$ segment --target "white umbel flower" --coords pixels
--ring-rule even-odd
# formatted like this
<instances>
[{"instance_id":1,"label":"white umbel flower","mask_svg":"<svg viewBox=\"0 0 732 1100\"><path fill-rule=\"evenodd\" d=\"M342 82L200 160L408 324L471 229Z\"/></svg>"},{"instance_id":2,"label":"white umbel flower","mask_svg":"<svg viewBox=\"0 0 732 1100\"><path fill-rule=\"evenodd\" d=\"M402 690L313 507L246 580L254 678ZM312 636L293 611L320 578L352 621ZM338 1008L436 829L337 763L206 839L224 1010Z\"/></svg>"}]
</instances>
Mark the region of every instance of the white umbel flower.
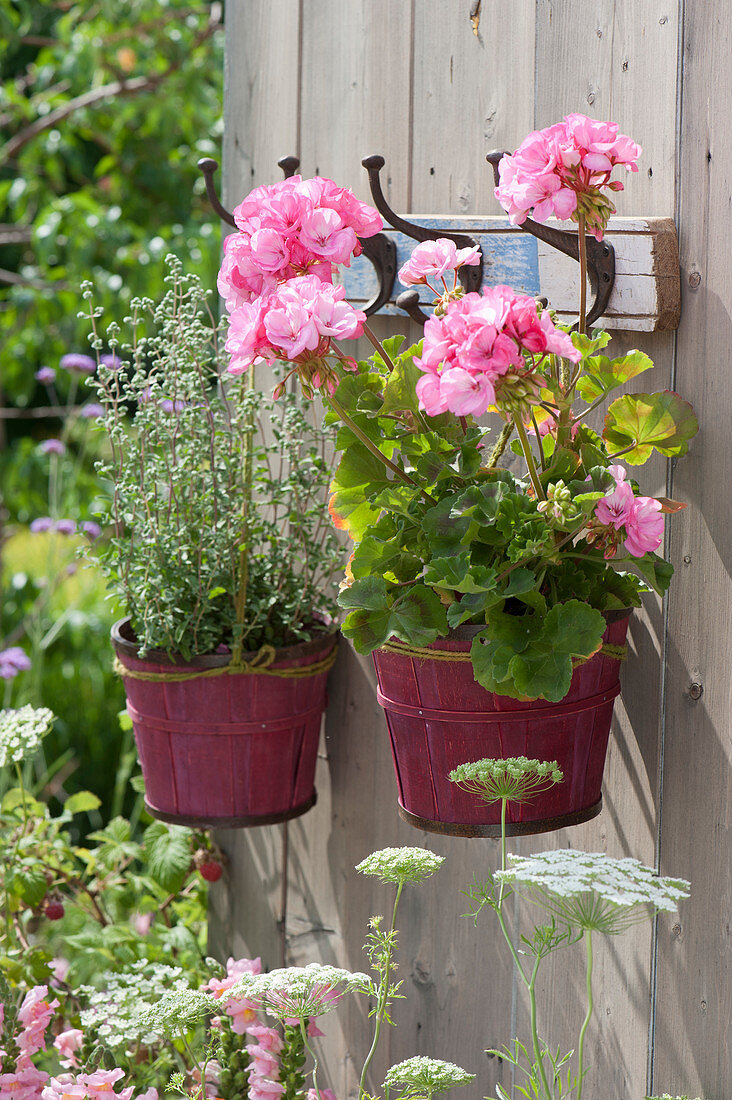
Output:
<instances>
[{"instance_id":1,"label":"white umbel flower","mask_svg":"<svg viewBox=\"0 0 732 1100\"><path fill-rule=\"evenodd\" d=\"M543 904L548 910L571 926L586 931L598 930L607 933L617 933L661 910L675 912L679 900L689 896L689 883L684 880L659 876L652 869L629 857L617 859L604 854L565 849L545 852L526 857L508 854L509 866L506 871L496 871L495 877L525 891L529 897Z\"/></svg>"},{"instance_id":2,"label":"white umbel flower","mask_svg":"<svg viewBox=\"0 0 732 1100\"><path fill-rule=\"evenodd\" d=\"M398 1088L404 1098L430 1097L436 1093L445 1092L454 1087L468 1084L476 1076L453 1063L422 1056L416 1056L390 1067L383 1084L386 1088Z\"/></svg>"},{"instance_id":3,"label":"white umbel flower","mask_svg":"<svg viewBox=\"0 0 732 1100\"><path fill-rule=\"evenodd\" d=\"M306 1019L322 1015L335 1008L344 994L353 991L370 991L372 983L368 975L327 965L312 963L305 967L280 968L265 974L255 975L244 975L240 981L227 992L229 997L244 998L258 1005L268 1014L284 1020L291 1018Z\"/></svg>"},{"instance_id":4,"label":"white umbel flower","mask_svg":"<svg viewBox=\"0 0 732 1100\"><path fill-rule=\"evenodd\" d=\"M400 848L385 848L370 854L355 867L358 872L370 876L378 877L384 882L402 885L409 883L418 884L436 872L444 861L444 857L439 856L429 850L417 847L402 847Z\"/></svg>"},{"instance_id":5,"label":"white umbel flower","mask_svg":"<svg viewBox=\"0 0 732 1100\"><path fill-rule=\"evenodd\" d=\"M0 766L21 762L34 756L43 739L50 730L55 717L48 708L36 708L29 705L16 709L0 709Z\"/></svg>"}]
</instances>

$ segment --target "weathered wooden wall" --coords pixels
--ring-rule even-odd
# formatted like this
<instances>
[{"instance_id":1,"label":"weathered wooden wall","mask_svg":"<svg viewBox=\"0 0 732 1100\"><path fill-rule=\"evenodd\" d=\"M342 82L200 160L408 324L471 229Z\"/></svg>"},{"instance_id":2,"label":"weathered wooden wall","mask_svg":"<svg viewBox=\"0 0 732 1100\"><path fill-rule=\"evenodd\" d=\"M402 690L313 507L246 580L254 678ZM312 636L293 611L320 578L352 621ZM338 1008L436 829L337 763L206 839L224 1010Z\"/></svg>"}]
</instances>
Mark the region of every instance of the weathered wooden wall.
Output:
<instances>
[{"instance_id":1,"label":"weathered wooden wall","mask_svg":"<svg viewBox=\"0 0 732 1100\"><path fill-rule=\"evenodd\" d=\"M495 147L514 148L529 131L574 110L616 121L643 146L642 168L618 198L619 215L676 217L682 252L683 315L678 333L615 336L615 347L638 344L655 358L654 388L675 387L696 404L703 427L689 454L672 470L659 463L651 473L656 488L688 502L689 509L669 524L669 550L678 574L666 607L652 603L635 619L606 775L604 812L593 823L518 844L521 850L568 846L632 855L693 883L680 915L604 943L596 965L598 1015L589 1046L596 1087L591 1100L638 1100L651 1088L721 1100L732 1096L728 1040L731 883L728 833L732 628L730 511L732 402L728 380L732 298L729 268L732 150L727 117L732 48L728 0L482 0L479 35L473 33L468 0L229 0L226 13L225 200L232 206L253 186L279 178L275 161L286 152L301 155L303 174L325 174L369 198L361 157L375 151L386 156L387 197L398 212L498 214L485 153ZM404 898L400 973L408 999L400 1004L371 1082L375 1092L389 1063L419 1052L454 1060L479 1073L465 1100L493 1094L495 1081L509 1082L507 1068L482 1052L526 1031L526 1008L489 919L472 928L459 890L497 856L493 841L436 838L410 830L397 816L386 729L375 699L373 668L344 644L333 674L314 812L289 825L287 960L321 960L363 969L361 946L367 918L389 905L384 891L351 871L357 860L382 845L423 844L449 857L439 876ZM261 954L267 966L279 965L281 829L274 827L220 836L231 857L230 874L214 898L214 941L221 952ZM326 1075L342 1100L353 1090L366 1042L365 1011L354 1003L327 1018ZM541 999L548 1039L566 1045L577 1032L581 959L561 952L546 970Z\"/></svg>"}]
</instances>

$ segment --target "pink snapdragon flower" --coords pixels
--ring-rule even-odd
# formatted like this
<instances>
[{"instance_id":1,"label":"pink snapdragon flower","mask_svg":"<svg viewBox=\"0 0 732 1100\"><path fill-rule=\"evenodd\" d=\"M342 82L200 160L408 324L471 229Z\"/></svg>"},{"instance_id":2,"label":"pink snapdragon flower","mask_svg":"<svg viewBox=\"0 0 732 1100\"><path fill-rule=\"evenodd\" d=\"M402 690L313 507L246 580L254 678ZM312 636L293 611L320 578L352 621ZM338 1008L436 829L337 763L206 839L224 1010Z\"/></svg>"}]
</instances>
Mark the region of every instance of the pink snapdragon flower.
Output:
<instances>
[{"instance_id":1,"label":"pink snapdragon flower","mask_svg":"<svg viewBox=\"0 0 732 1100\"><path fill-rule=\"evenodd\" d=\"M609 180L612 170L620 164L630 171L638 171L636 162L642 151L629 137L619 134L617 124L595 120L577 113L566 116L562 122L528 135L513 155L505 155L499 163L500 182L495 191L496 197L507 212L513 224L521 225L530 212L538 222L544 222L553 214L562 220L570 218L577 221L580 215L585 215L588 230L601 240L609 217L616 209L603 190L617 191L623 189L622 182Z\"/></svg>"},{"instance_id":2,"label":"pink snapdragon flower","mask_svg":"<svg viewBox=\"0 0 732 1100\"><path fill-rule=\"evenodd\" d=\"M581 356L568 335L555 328L547 312L538 313L536 302L528 296L517 294L508 286L485 287L482 294L470 293L447 305L444 315L429 317L425 325L422 357L413 361L426 373L416 386L421 407L431 416L448 410L458 415L481 415L494 403L501 404L495 389L504 377L528 375L534 367L526 367L524 355L558 354L576 362Z\"/></svg>"},{"instance_id":3,"label":"pink snapdragon flower","mask_svg":"<svg viewBox=\"0 0 732 1100\"><path fill-rule=\"evenodd\" d=\"M54 1014L54 1010L60 1005L58 999L48 1000L48 987L44 985L38 985L29 990L22 1002L18 1012L18 1021L23 1029L16 1039L17 1046L24 1053L30 1055L45 1047L45 1031Z\"/></svg>"},{"instance_id":4,"label":"pink snapdragon flower","mask_svg":"<svg viewBox=\"0 0 732 1100\"><path fill-rule=\"evenodd\" d=\"M250 1071L248 1086L248 1090L249 1100L276 1100L284 1094L285 1090L285 1085Z\"/></svg>"},{"instance_id":5,"label":"pink snapdragon flower","mask_svg":"<svg viewBox=\"0 0 732 1100\"><path fill-rule=\"evenodd\" d=\"M480 261L480 250L478 245L458 250L456 245L451 239L441 238L434 241L430 240L418 244L414 249L409 259L399 271L398 278L403 285L408 286L423 284L429 285L431 280L441 278L450 271L454 273L463 265L478 265Z\"/></svg>"},{"instance_id":6,"label":"pink snapdragon flower","mask_svg":"<svg viewBox=\"0 0 732 1100\"><path fill-rule=\"evenodd\" d=\"M316 1091L314 1088L309 1088L307 1095L307 1100L338 1100L333 1089L321 1089Z\"/></svg>"},{"instance_id":7,"label":"pink snapdragon flower","mask_svg":"<svg viewBox=\"0 0 732 1100\"><path fill-rule=\"evenodd\" d=\"M258 957L252 960L244 958L237 960L230 957L227 961L227 975L224 979L211 978L204 988L210 989L215 998L221 1000L225 1012L231 1019L232 1030L237 1034L242 1035L256 1018L256 1007L254 1003L244 997L227 997L228 991L237 984L244 974L261 974L261 959Z\"/></svg>"},{"instance_id":8,"label":"pink snapdragon flower","mask_svg":"<svg viewBox=\"0 0 732 1100\"><path fill-rule=\"evenodd\" d=\"M90 1100L112 1100L112 1097L116 1097L120 1100L129 1100L134 1091L134 1086L122 1089L117 1094L114 1090L114 1084L125 1076L125 1072L120 1067L112 1070L97 1070L90 1074L77 1074L77 1084L83 1085Z\"/></svg>"},{"instance_id":9,"label":"pink snapdragon flower","mask_svg":"<svg viewBox=\"0 0 732 1100\"><path fill-rule=\"evenodd\" d=\"M43 1093L49 1081L49 1074L38 1069L30 1062L21 1065L19 1061L14 1072L0 1073L0 1097L4 1100L37 1100Z\"/></svg>"},{"instance_id":10,"label":"pink snapdragon flower","mask_svg":"<svg viewBox=\"0 0 732 1100\"><path fill-rule=\"evenodd\" d=\"M54 1040L54 1046L58 1051L61 1056L61 1065L68 1069L76 1068L78 1062L76 1056L76 1052L81 1048L84 1038L83 1032L80 1029L70 1028L58 1034Z\"/></svg>"},{"instance_id":11,"label":"pink snapdragon flower","mask_svg":"<svg viewBox=\"0 0 732 1100\"><path fill-rule=\"evenodd\" d=\"M253 1024L246 1028L246 1033L257 1041L260 1048L271 1052L277 1054L281 1052L283 1048L283 1041L278 1031L265 1025Z\"/></svg>"}]
</instances>

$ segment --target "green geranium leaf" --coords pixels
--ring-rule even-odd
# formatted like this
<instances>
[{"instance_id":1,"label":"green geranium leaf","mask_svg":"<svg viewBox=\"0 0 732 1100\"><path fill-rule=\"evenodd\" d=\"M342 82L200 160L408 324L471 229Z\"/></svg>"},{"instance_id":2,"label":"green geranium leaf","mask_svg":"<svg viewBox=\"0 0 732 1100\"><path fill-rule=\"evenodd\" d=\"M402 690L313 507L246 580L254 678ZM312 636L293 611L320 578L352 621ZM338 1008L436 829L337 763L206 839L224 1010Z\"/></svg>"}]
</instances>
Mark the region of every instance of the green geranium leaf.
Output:
<instances>
[{"instance_id":1,"label":"green geranium leaf","mask_svg":"<svg viewBox=\"0 0 732 1100\"><path fill-rule=\"evenodd\" d=\"M556 604L545 616L540 613L522 616L491 613L489 627L476 638L471 651L476 680L490 691L531 699L541 698L554 702L560 701L568 692L572 675L572 657L587 658L599 648L606 625L601 613L578 600L571 600L564 604Z\"/></svg>"},{"instance_id":2,"label":"green geranium leaf","mask_svg":"<svg viewBox=\"0 0 732 1100\"><path fill-rule=\"evenodd\" d=\"M152 877L162 888L170 893L177 893L181 888L188 874L191 862L190 831L184 827L166 824L161 822L155 822L146 829L144 836L144 845L149 871Z\"/></svg>"},{"instance_id":3,"label":"green geranium leaf","mask_svg":"<svg viewBox=\"0 0 732 1100\"><path fill-rule=\"evenodd\" d=\"M664 456L679 456L688 452L688 441L698 432L698 422L691 405L672 390L654 394L626 394L612 403L605 418L603 437L613 451L618 451L635 444L622 458L630 465L642 465L650 456L654 447Z\"/></svg>"},{"instance_id":4,"label":"green geranium leaf","mask_svg":"<svg viewBox=\"0 0 732 1100\"><path fill-rule=\"evenodd\" d=\"M452 514L455 496L449 496L427 511L422 520L422 529L428 540L433 556L438 557L461 553L471 527L470 519Z\"/></svg>"},{"instance_id":5,"label":"green geranium leaf","mask_svg":"<svg viewBox=\"0 0 732 1100\"><path fill-rule=\"evenodd\" d=\"M451 604L447 609L447 620L450 628L454 628L477 616L484 620L486 611L496 603L501 603L502 595L498 593L492 594L481 592L463 595L461 599Z\"/></svg>"},{"instance_id":6,"label":"green geranium leaf","mask_svg":"<svg viewBox=\"0 0 732 1100\"><path fill-rule=\"evenodd\" d=\"M351 585L341 591L338 597L338 602L341 607L348 609L380 610L387 606L386 583L383 577L369 576L354 581Z\"/></svg>"},{"instance_id":7,"label":"green geranium leaf","mask_svg":"<svg viewBox=\"0 0 732 1100\"><path fill-rule=\"evenodd\" d=\"M387 594L384 578L366 578L356 582L339 595L340 605L356 608L346 618L342 627L343 634L352 640L357 652L368 653L382 645L392 636L415 645L426 645L447 634L447 621L444 607L434 591L422 584L418 584L394 598ZM360 586L354 595L353 589Z\"/></svg>"},{"instance_id":8,"label":"green geranium leaf","mask_svg":"<svg viewBox=\"0 0 732 1100\"><path fill-rule=\"evenodd\" d=\"M629 562L635 569L651 586L660 596L668 590L674 570L671 564L655 553L650 552L639 558L633 559Z\"/></svg>"},{"instance_id":9,"label":"green geranium leaf","mask_svg":"<svg viewBox=\"0 0 732 1100\"><path fill-rule=\"evenodd\" d=\"M413 362L412 355L417 353L419 349L416 344L407 352L397 358L394 364L394 369L390 374L384 388L384 400L380 411L383 415L406 411L416 413L418 409L418 401L416 393L416 384L423 373ZM404 337L399 337L400 342Z\"/></svg>"},{"instance_id":10,"label":"green geranium leaf","mask_svg":"<svg viewBox=\"0 0 732 1100\"><path fill-rule=\"evenodd\" d=\"M578 393L587 403L591 403L621 386L634 377L653 367L653 363L649 356L638 350L633 350L615 360L603 355L589 357L583 361L584 374L577 384Z\"/></svg>"},{"instance_id":11,"label":"green geranium leaf","mask_svg":"<svg viewBox=\"0 0 732 1100\"><path fill-rule=\"evenodd\" d=\"M496 570L490 567L471 564L469 552L465 551L458 556L434 558L427 567L424 578L426 584L463 593L473 593L486 592L495 588L497 574Z\"/></svg>"},{"instance_id":12,"label":"green geranium leaf","mask_svg":"<svg viewBox=\"0 0 732 1100\"><path fill-rule=\"evenodd\" d=\"M377 521L380 509L370 504L370 499L390 484L384 464L362 444L356 442L345 450L332 481L329 510L335 526L346 530L354 540L360 539L368 528Z\"/></svg>"}]
</instances>

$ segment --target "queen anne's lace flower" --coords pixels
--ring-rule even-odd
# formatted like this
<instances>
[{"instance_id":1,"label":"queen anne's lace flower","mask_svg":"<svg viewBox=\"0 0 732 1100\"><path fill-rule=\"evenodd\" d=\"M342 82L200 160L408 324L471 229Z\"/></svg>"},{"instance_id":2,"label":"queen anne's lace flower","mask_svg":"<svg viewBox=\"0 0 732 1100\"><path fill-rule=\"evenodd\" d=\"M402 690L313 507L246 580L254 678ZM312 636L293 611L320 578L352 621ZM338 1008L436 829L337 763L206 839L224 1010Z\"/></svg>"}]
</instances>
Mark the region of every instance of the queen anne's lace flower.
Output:
<instances>
[{"instance_id":1,"label":"queen anne's lace flower","mask_svg":"<svg viewBox=\"0 0 732 1100\"><path fill-rule=\"evenodd\" d=\"M454 1087L468 1084L476 1076L453 1063L421 1056L416 1056L390 1067L384 1081L384 1086L390 1088L398 1088L404 1097L431 1096L436 1093L444 1092Z\"/></svg>"},{"instance_id":2,"label":"queen anne's lace flower","mask_svg":"<svg viewBox=\"0 0 732 1100\"><path fill-rule=\"evenodd\" d=\"M401 848L386 848L372 853L359 863L355 869L362 874L378 877L383 881L401 885L408 883L419 883L436 872L444 861L444 857L439 856L429 850L417 847L403 847Z\"/></svg>"},{"instance_id":3,"label":"queen anne's lace flower","mask_svg":"<svg viewBox=\"0 0 732 1100\"><path fill-rule=\"evenodd\" d=\"M679 900L688 896L689 883L684 880L658 876L652 869L629 857L617 859L604 854L565 849L541 853L527 857L508 853L509 869L495 872L495 877L525 890L528 896L544 905L549 911L571 926L584 931L598 930L607 934L620 933L633 924L648 918L660 910L675 912Z\"/></svg>"},{"instance_id":4,"label":"queen anne's lace flower","mask_svg":"<svg viewBox=\"0 0 732 1100\"><path fill-rule=\"evenodd\" d=\"M449 778L463 789L476 795L489 804L498 801L525 803L537 794L562 781L564 776L556 761L547 762L523 757L516 758L486 759L460 765L449 773Z\"/></svg>"},{"instance_id":5,"label":"queen anne's lace flower","mask_svg":"<svg viewBox=\"0 0 732 1100\"><path fill-rule=\"evenodd\" d=\"M216 1012L219 1006L215 998L201 990L181 989L166 992L158 1002L146 1008L139 1016L140 1028L160 1036L178 1033L181 1027L194 1022Z\"/></svg>"},{"instance_id":6,"label":"queen anne's lace flower","mask_svg":"<svg viewBox=\"0 0 732 1100\"><path fill-rule=\"evenodd\" d=\"M245 975L240 982L229 990L229 996L244 997L264 1009L268 1014L283 1020L294 1019L306 1019L324 1014L334 1008L346 992L369 990L372 984L368 975L331 966L314 963L304 967L294 967L277 969L262 975Z\"/></svg>"},{"instance_id":7,"label":"queen anne's lace flower","mask_svg":"<svg viewBox=\"0 0 732 1100\"><path fill-rule=\"evenodd\" d=\"M98 975L97 986L81 986L79 991L86 1005L79 1014L82 1030L91 1031L109 1047L115 1048L138 1042L148 1046L156 1040L158 1032L145 1027L140 1021L141 1016L158 1002L161 989L176 993L190 989L189 982L183 969L145 960L140 960L129 965L125 972L106 971Z\"/></svg>"},{"instance_id":8,"label":"queen anne's lace flower","mask_svg":"<svg viewBox=\"0 0 732 1100\"><path fill-rule=\"evenodd\" d=\"M21 762L33 756L50 729L55 717L48 708L35 708L28 705L17 709L4 709L0 711L0 766Z\"/></svg>"}]
</instances>

